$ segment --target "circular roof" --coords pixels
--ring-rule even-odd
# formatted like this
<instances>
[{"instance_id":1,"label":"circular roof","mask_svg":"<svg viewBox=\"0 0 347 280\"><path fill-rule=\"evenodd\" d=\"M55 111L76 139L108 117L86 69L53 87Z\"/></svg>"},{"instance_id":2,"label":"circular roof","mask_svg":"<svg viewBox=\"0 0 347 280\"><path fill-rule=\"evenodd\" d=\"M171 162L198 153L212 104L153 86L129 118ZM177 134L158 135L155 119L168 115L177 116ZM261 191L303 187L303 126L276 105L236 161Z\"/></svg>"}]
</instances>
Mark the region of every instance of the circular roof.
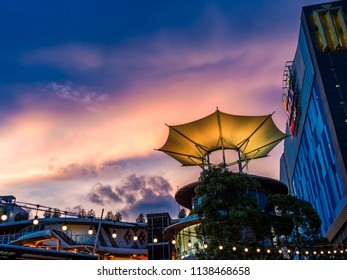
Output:
<instances>
[{"instance_id":1,"label":"circular roof","mask_svg":"<svg viewBox=\"0 0 347 280\"><path fill-rule=\"evenodd\" d=\"M257 180L260 184L261 185L261 189L265 191L270 194L288 194L288 189L286 185L282 182L278 180L266 177L255 175L249 174L249 176ZM195 188L199 183L200 182L196 181L182 187L176 192L175 197L176 201L182 206L191 210L192 208L192 198L195 194L194 192Z\"/></svg>"}]
</instances>

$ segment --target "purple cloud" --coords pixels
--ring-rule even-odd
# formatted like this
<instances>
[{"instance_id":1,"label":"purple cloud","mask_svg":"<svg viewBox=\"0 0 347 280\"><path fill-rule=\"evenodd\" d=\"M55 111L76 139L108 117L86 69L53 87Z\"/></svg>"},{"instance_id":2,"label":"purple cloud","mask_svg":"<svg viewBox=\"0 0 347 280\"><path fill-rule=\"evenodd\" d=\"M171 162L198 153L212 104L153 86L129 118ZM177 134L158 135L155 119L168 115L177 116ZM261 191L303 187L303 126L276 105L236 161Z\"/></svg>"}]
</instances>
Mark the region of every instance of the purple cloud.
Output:
<instances>
[{"instance_id":1,"label":"purple cloud","mask_svg":"<svg viewBox=\"0 0 347 280\"><path fill-rule=\"evenodd\" d=\"M137 176L134 173L126 178L126 180L120 185L113 187L99 183L93 186L93 187L87 195L88 200L93 203L105 206L110 206L117 202L117 207L122 206L116 210L119 211L123 214L125 218L132 218L141 212L146 213L162 211L167 212L174 211L176 204L172 194L173 189L169 182L164 178L160 176Z\"/></svg>"}]
</instances>

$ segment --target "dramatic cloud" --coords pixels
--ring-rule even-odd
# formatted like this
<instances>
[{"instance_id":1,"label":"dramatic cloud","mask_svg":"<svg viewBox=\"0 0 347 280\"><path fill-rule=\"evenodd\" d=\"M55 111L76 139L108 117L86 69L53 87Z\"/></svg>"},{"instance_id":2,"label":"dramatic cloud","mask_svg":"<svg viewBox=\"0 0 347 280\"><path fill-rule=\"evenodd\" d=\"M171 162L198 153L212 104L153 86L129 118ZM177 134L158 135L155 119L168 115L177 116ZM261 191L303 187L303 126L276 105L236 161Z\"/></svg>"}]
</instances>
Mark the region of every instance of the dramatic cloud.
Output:
<instances>
[{"instance_id":1,"label":"dramatic cloud","mask_svg":"<svg viewBox=\"0 0 347 280\"><path fill-rule=\"evenodd\" d=\"M159 211L170 212L175 209L175 202L172 195L173 189L169 182L164 178L160 176L137 176L133 174L125 179L122 183L113 187L99 183L93 186L93 187L87 196L90 202L104 206L113 207L117 207L116 212L120 211L125 218L134 218L139 212L146 213Z\"/></svg>"},{"instance_id":2,"label":"dramatic cloud","mask_svg":"<svg viewBox=\"0 0 347 280\"><path fill-rule=\"evenodd\" d=\"M111 186L109 185L103 185L99 183L95 185L94 185L92 190L88 195L89 200L93 203L99 204L103 205L110 202L116 203L117 202L121 202L122 200L118 195L117 193L113 191Z\"/></svg>"},{"instance_id":3,"label":"dramatic cloud","mask_svg":"<svg viewBox=\"0 0 347 280\"><path fill-rule=\"evenodd\" d=\"M262 115L274 112L274 122L284 132L286 116L281 103L283 69L286 61L294 57L300 22L301 5L318 3L314 0L272 2L268 0L254 1L185 1L179 5L173 1L155 1L150 5L141 1L109 1L103 6L97 1L61 1L53 7L40 0L36 4L23 2L19 10L16 2L8 1L2 7L3 15L0 19L0 26L7 26L0 49L2 81L0 85L0 185L2 194L13 194L20 200L69 209L75 205L89 210L93 206L98 214L103 206L123 211L125 216L133 212L175 211L176 205L172 197L175 190L169 185L181 186L198 179L200 167L180 167L179 163L166 155L154 150L164 144L169 131L165 124L174 125L189 122L213 113L217 106L222 112L244 115ZM282 150L280 145L270 153L270 158L250 162L250 173L278 178L279 160ZM69 15L60 20L67 10Z\"/></svg>"}]
</instances>

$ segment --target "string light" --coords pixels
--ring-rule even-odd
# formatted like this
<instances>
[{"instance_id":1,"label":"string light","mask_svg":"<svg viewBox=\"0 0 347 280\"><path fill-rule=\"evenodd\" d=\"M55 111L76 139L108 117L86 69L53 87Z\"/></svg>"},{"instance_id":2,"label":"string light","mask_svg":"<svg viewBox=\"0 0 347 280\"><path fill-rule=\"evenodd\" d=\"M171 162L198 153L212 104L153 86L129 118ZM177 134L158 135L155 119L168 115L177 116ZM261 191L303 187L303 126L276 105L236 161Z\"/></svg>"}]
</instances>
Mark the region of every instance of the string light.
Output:
<instances>
[{"instance_id":1,"label":"string light","mask_svg":"<svg viewBox=\"0 0 347 280\"><path fill-rule=\"evenodd\" d=\"M8 217L7 214L6 210L5 210L2 215L1 218L2 221L6 221Z\"/></svg>"},{"instance_id":2,"label":"string light","mask_svg":"<svg viewBox=\"0 0 347 280\"><path fill-rule=\"evenodd\" d=\"M33 222L34 225L37 225L39 222L38 217L38 213L39 205L37 205L36 215L35 216Z\"/></svg>"},{"instance_id":3,"label":"string light","mask_svg":"<svg viewBox=\"0 0 347 280\"><path fill-rule=\"evenodd\" d=\"M62 230L65 231L67 230L67 226L65 222L62 227Z\"/></svg>"},{"instance_id":4,"label":"string light","mask_svg":"<svg viewBox=\"0 0 347 280\"><path fill-rule=\"evenodd\" d=\"M153 240L154 243L157 243L158 242L158 238L156 237L154 237Z\"/></svg>"},{"instance_id":5,"label":"string light","mask_svg":"<svg viewBox=\"0 0 347 280\"><path fill-rule=\"evenodd\" d=\"M258 254L262 252L266 254L271 258L272 255L276 253L281 255L284 254L290 255L294 254L295 256L304 255L310 259L310 255L320 258L324 258L323 255L327 257L333 254L337 254L339 252L342 254L346 252L347 254L347 248L330 250L328 249L326 250L322 249L328 245L324 244L321 245L316 245L316 249L318 247L319 251L315 250L303 249L301 250L297 248L294 249L289 247L283 248L269 247L263 249L259 247L255 247L251 248L247 246L243 246L237 247L240 245L234 245L229 247L231 251L237 253L235 252L239 250L245 254L248 254L253 252ZM223 242L231 242L227 240L219 241L219 245L216 246L220 251L225 249ZM208 242L206 238L204 238L205 241L200 245L203 249L207 249L209 246ZM192 247L192 244L190 237L188 241L188 247ZM301 247L309 247L302 244ZM189 231L189 238L191 235Z\"/></svg>"},{"instance_id":6,"label":"string light","mask_svg":"<svg viewBox=\"0 0 347 280\"><path fill-rule=\"evenodd\" d=\"M94 227L90 226L88 232L89 235L92 235L93 233L93 228Z\"/></svg>"},{"instance_id":7,"label":"string light","mask_svg":"<svg viewBox=\"0 0 347 280\"><path fill-rule=\"evenodd\" d=\"M112 238L116 238L117 236L116 230L114 229L112 234Z\"/></svg>"},{"instance_id":8,"label":"string light","mask_svg":"<svg viewBox=\"0 0 347 280\"><path fill-rule=\"evenodd\" d=\"M347 249L332 250L328 250L324 251L325 250L315 251L317 250L312 251L305 249L307 250L302 250L302 251L298 249L294 250L294 251L289 248L286 248L286 250L280 249L275 250L275 247L269 248L265 249L264 250L264 254L265 253L270 256L272 256L269 254L276 252L279 254L283 254L284 252L288 254L294 253L294 255L298 256L301 254L306 255L307 257L311 254L315 256L315 257L319 257L318 252L320 253L320 259L325 254L326 256L340 252L342 254L347 253ZM244 246L243 248L239 248L236 246L232 246L231 249L234 253L238 250L240 250L247 254L251 252L251 248L247 247L249 246ZM262 249L258 247L256 247L255 249L254 247L254 252L261 253ZM218 246L219 251L220 250L224 250L224 246L221 242ZM203 244L203 248L206 249L208 248L208 243L205 241ZM188 246L190 246L191 242L189 238L189 241ZM186 255L189 255L189 253L185 252ZM321 247L325 245L319 246L318 244L318 247Z\"/></svg>"},{"instance_id":9,"label":"string light","mask_svg":"<svg viewBox=\"0 0 347 280\"><path fill-rule=\"evenodd\" d=\"M67 230L66 220L66 216L67 212L65 210L65 217L63 227L62 225L62 230L65 231Z\"/></svg>"}]
</instances>

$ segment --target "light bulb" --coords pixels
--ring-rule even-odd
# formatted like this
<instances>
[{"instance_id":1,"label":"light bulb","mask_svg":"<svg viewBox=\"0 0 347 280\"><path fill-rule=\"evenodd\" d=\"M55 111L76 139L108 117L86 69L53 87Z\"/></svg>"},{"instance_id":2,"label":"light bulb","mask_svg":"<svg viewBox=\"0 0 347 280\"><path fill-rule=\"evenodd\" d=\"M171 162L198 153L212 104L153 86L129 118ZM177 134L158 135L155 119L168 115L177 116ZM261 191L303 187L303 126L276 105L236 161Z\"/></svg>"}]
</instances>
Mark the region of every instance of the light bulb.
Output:
<instances>
[{"instance_id":1,"label":"light bulb","mask_svg":"<svg viewBox=\"0 0 347 280\"><path fill-rule=\"evenodd\" d=\"M67 225L64 223L62 227L62 230L65 231L67 230Z\"/></svg>"},{"instance_id":2,"label":"light bulb","mask_svg":"<svg viewBox=\"0 0 347 280\"><path fill-rule=\"evenodd\" d=\"M137 241L138 240L138 236L136 234L133 238L134 241Z\"/></svg>"},{"instance_id":3,"label":"light bulb","mask_svg":"<svg viewBox=\"0 0 347 280\"><path fill-rule=\"evenodd\" d=\"M88 234L91 235L93 234L93 230L91 225L88 231Z\"/></svg>"},{"instance_id":4,"label":"light bulb","mask_svg":"<svg viewBox=\"0 0 347 280\"><path fill-rule=\"evenodd\" d=\"M6 221L8 217L6 213L3 213L1 217L2 222L3 221Z\"/></svg>"},{"instance_id":5,"label":"light bulb","mask_svg":"<svg viewBox=\"0 0 347 280\"><path fill-rule=\"evenodd\" d=\"M191 240L188 240L188 247L192 247L192 243Z\"/></svg>"},{"instance_id":6,"label":"light bulb","mask_svg":"<svg viewBox=\"0 0 347 280\"><path fill-rule=\"evenodd\" d=\"M154 236L153 242L156 243L158 242L158 239L155 237Z\"/></svg>"},{"instance_id":7,"label":"light bulb","mask_svg":"<svg viewBox=\"0 0 347 280\"><path fill-rule=\"evenodd\" d=\"M115 230L114 230L112 234L112 238L116 238L117 236L117 234Z\"/></svg>"},{"instance_id":8,"label":"light bulb","mask_svg":"<svg viewBox=\"0 0 347 280\"><path fill-rule=\"evenodd\" d=\"M37 225L39 222L37 214L34 218L33 223L35 225Z\"/></svg>"}]
</instances>

